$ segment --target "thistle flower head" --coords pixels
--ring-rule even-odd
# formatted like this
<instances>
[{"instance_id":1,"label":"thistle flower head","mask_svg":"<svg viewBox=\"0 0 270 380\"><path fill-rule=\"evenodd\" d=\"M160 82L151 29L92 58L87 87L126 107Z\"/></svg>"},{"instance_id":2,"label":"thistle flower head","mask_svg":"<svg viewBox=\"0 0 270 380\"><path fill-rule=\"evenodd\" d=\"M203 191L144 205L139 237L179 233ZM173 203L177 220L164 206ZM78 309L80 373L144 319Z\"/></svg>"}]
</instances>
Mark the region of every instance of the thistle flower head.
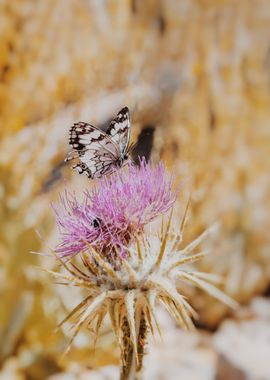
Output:
<instances>
[{"instance_id":1,"label":"thistle flower head","mask_svg":"<svg viewBox=\"0 0 270 380\"><path fill-rule=\"evenodd\" d=\"M172 178L161 163L155 166L142 160L138 167L130 164L114 173L108 177L104 177L98 181L94 189L86 191L82 202L78 201L75 196L67 191L61 199L60 207L54 206L55 213L61 236L61 241L55 251L62 257L73 256L87 249L89 244L96 251L106 254L119 250L123 253L124 249L134 237L143 231L143 227L159 215L167 211L173 206L176 196L172 188Z\"/></svg>"},{"instance_id":2,"label":"thistle flower head","mask_svg":"<svg viewBox=\"0 0 270 380\"><path fill-rule=\"evenodd\" d=\"M181 292L179 283L187 282L204 290L225 303L234 307L235 303L228 297L210 283L211 275L193 271L186 266L205 256L203 252L195 252L196 249L209 232L205 232L198 238L186 246L182 248L182 231L172 234L171 229L171 215L167 225L162 227L158 236L148 239L142 235L136 239L134 243L127 247L128 254L126 260L121 260L120 265L115 268L108 259L88 245L89 252L80 253L81 266L60 261L67 271L67 275L60 273L51 272L63 284L85 288L87 292L86 298L61 322L59 326L69 320L73 320L74 335L73 340L84 325L97 335L98 335L102 322L107 314L109 315L114 331L120 345L124 365L128 361L127 340L137 359L137 363L141 363L142 351L138 348L143 345L142 340L149 328L154 335L155 327L159 328L157 319L156 306L159 303L163 304L168 311L178 322L182 328L189 329L193 327L192 318L197 315Z\"/></svg>"}]
</instances>

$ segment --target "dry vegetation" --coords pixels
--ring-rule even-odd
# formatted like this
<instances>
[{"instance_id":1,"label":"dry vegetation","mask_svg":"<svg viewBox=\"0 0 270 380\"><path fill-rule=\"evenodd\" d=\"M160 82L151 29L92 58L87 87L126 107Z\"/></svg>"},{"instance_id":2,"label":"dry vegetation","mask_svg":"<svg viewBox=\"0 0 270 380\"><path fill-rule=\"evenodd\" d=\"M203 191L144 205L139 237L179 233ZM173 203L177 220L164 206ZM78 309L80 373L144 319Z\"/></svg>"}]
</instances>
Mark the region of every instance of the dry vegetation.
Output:
<instances>
[{"instance_id":1,"label":"dry vegetation","mask_svg":"<svg viewBox=\"0 0 270 380\"><path fill-rule=\"evenodd\" d=\"M230 309L198 292L187 288L191 301L199 312L202 326L219 328L215 335L202 331L195 337L185 337L187 350L197 358L205 370L200 376L194 372L192 379L213 379L217 370L219 378L223 380L218 352L230 362L230 327L237 323L254 323L259 332L269 330L269 300L254 298L268 291L270 275L270 160L269 156L270 144L270 4L268 0L131 0L115 1L75 0L39 1L1 0L0 9L0 217L0 380L65 380L65 371L82 380L93 373L93 378L104 378L97 368L118 363L118 354L109 325L105 325L94 355L91 338L87 331L82 331L75 340L73 350L65 357L59 360L71 334L67 328L53 336L53 329L70 308L76 304L77 293L54 285L52 279L35 267L41 264L52 270L54 263L50 258L33 255L30 251L48 252L47 242L54 241L55 226L49 206L64 184L64 177L74 189L90 185L88 180L72 173L62 163L68 148L67 130L74 121L82 120L101 125L124 105L129 105L132 114L134 139L147 125L155 128L152 156L156 163L161 157L182 183L180 203L185 204L190 192L192 200L186 232L187 243L218 219L221 226L218 234L202 246L213 253L198 264L200 270L224 275L222 288L241 304L253 303L249 310L245 308L220 327ZM179 345L179 356L168 355L168 366L179 372L184 369L178 364L183 351L181 333L169 322L174 339L166 332L165 345ZM246 360L235 358L225 367L255 379L268 378L244 365ZM159 342L148 362L148 379L162 377L162 372L150 372L160 354ZM259 350L270 350L265 340L258 338ZM245 324L239 336L239 347L245 346L241 337L248 329ZM37 237L36 228L44 238ZM210 348L210 338L216 343ZM110 369L111 378L116 375Z\"/></svg>"}]
</instances>

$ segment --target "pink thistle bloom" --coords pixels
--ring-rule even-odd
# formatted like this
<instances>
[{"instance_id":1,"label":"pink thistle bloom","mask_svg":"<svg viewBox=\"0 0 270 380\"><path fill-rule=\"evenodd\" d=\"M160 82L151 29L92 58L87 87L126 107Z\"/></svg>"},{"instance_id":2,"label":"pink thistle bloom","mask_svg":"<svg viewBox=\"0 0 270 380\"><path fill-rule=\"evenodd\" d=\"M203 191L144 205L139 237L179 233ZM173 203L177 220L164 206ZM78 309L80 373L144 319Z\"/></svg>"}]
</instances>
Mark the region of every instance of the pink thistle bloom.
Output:
<instances>
[{"instance_id":1,"label":"pink thistle bloom","mask_svg":"<svg viewBox=\"0 0 270 380\"><path fill-rule=\"evenodd\" d=\"M120 250L123 258L125 256L124 249L135 236L143 231L144 226L160 215L169 210L175 202L176 194L172 189L172 178L161 162L156 166L143 160L138 167L131 164L115 172L110 176L104 177L97 181L96 187L92 190L86 190L83 202L79 202L74 195L66 191L61 200L60 207L54 207L57 222L60 231L61 243L57 246L56 251L61 257L70 257L87 250L89 245L99 252L106 255Z\"/></svg>"}]
</instances>

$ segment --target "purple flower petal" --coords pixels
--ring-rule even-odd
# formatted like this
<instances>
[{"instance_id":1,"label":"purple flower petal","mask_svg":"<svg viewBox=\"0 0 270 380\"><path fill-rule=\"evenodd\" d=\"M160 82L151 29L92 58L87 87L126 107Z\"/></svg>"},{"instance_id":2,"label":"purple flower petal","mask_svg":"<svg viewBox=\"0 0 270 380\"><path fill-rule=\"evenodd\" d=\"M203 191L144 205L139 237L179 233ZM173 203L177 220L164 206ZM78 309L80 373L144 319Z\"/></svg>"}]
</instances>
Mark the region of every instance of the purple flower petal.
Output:
<instances>
[{"instance_id":1,"label":"purple flower petal","mask_svg":"<svg viewBox=\"0 0 270 380\"><path fill-rule=\"evenodd\" d=\"M74 256L80 252L88 249L88 245L102 253L108 255L118 251L123 252L123 248L132 240L135 235L143 231L144 226L161 214L169 210L175 202L176 195L172 188L172 177L160 162L156 167L143 159L138 167L131 164L118 170L108 177L104 177L97 181L96 187L90 191L86 190L83 202L78 201L74 194L66 190L60 201L60 205L53 207L60 234L60 243L56 248L56 252L62 257Z\"/></svg>"}]
</instances>

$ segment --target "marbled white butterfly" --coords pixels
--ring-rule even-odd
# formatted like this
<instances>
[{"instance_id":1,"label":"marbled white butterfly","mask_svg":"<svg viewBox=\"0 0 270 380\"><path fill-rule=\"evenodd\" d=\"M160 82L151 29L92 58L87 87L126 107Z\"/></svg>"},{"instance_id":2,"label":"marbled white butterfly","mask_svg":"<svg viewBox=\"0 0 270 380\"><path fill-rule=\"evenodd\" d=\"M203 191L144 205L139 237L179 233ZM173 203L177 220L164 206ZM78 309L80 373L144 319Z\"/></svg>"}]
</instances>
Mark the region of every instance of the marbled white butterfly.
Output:
<instances>
[{"instance_id":1,"label":"marbled white butterfly","mask_svg":"<svg viewBox=\"0 0 270 380\"><path fill-rule=\"evenodd\" d=\"M104 132L98 128L84 122L77 122L71 127L69 137L69 142L73 149L68 155L65 161L76 159L78 159L78 163L77 163L71 167L75 169L81 174L84 173L90 178L98 178L103 176L103 175L112 173L114 169L123 165L124 161L128 159L131 146L129 146L130 134L130 127L131 127L129 110L128 107L124 107L111 122L106 132Z\"/></svg>"}]
</instances>

